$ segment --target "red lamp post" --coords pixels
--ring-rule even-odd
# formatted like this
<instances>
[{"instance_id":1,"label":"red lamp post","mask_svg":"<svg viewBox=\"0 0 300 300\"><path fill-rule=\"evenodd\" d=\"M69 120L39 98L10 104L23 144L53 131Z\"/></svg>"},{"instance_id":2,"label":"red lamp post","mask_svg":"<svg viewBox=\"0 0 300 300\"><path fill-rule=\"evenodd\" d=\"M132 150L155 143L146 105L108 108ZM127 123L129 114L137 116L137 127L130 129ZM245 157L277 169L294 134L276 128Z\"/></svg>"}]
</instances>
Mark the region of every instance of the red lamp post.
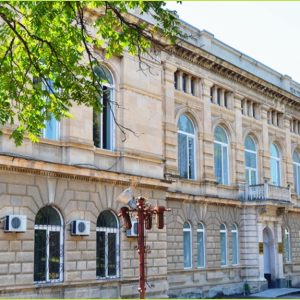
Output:
<instances>
[{"instance_id":1,"label":"red lamp post","mask_svg":"<svg viewBox=\"0 0 300 300\"><path fill-rule=\"evenodd\" d=\"M156 213L157 219L157 229L163 229L164 225L164 211L171 211L163 206L159 206L152 208L151 205L145 205L145 198L139 196L136 201L136 207L130 209L127 207L121 207L118 217L122 216L124 220L124 226L127 230L131 228L131 222L129 218L129 212L137 212L138 222L138 243L139 265L139 272L140 276L139 281L139 287L140 299L145 299L145 289L146 291L145 284L146 279L145 272L145 229L150 230L152 226L152 215Z\"/></svg>"}]
</instances>

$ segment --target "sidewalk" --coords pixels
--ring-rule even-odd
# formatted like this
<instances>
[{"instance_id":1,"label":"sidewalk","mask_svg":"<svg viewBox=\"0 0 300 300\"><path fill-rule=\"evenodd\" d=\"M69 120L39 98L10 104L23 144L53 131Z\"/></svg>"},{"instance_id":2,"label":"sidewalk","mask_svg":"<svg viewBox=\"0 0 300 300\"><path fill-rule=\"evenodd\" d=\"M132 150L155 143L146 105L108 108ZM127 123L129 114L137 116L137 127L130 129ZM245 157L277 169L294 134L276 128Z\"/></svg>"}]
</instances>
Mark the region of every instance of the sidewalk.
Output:
<instances>
[{"instance_id":1,"label":"sidewalk","mask_svg":"<svg viewBox=\"0 0 300 300\"><path fill-rule=\"evenodd\" d=\"M276 298L288 295L295 293L300 293L300 289L296 288L276 288L272 289L268 289L262 292L257 293L249 295L249 298Z\"/></svg>"}]
</instances>

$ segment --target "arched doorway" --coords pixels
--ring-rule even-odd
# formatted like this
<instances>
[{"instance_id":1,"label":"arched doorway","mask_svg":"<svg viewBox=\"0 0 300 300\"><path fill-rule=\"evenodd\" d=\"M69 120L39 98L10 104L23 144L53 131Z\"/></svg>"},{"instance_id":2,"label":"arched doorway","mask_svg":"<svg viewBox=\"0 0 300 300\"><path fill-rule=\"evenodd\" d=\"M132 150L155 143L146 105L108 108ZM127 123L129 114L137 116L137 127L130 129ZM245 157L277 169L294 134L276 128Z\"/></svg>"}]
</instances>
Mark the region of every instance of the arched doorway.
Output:
<instances>
[{"instance_id":1,"label":"arched doorway","mask_svg":"<svg viewBox=\"0 0 300 300\"><path fill-rule=\"evenodd\" d=\"M275 278L275 266L274 245L274 241L273 234L270 228L266 227L263 231L263 243L264 263L264 276L268 282L268 288L272 287L272 279L274 282Z\"/></svg>"}]
</instances>

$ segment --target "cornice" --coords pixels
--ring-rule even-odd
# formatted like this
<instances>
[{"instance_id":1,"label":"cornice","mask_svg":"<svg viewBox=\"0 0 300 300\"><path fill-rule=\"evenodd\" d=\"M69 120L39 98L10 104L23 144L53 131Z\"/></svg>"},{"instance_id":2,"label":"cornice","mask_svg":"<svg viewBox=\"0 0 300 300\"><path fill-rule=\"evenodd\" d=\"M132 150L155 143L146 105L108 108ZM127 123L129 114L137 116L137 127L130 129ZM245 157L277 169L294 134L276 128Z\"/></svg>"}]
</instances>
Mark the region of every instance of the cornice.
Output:
<instances>
[{"instance_id":1,"label":"cornice","mask_svg":"<svg viewBox=\"0 0 300 300\"><path fill-rule=\"evenodd\" d=\"M190 44L186 43L182 41L179 45L165 49L165 51L169 54L178 56L194 64L196 64L204 68L220 75L230 80L241 84L249 88L254 90L259 93L272 99L279 101L284 101L291 105L300 105L300 99L292 94L270 83L265 80L250 73L208 52Z\"/></svg>"},{"instance_id":2,"label":"cornice","mask_svg":"<svg viewBox=\"0 0 300 300\"><path fill-rule=\"evenodd\" d=\"M0 155L0 171L23 173L35 175L40 175L50 177L60 178L93 182L100 182L123 186L128 186L149 188L153 188L163 190L167 190L171 183L167 180L128 174L110 171L100 170L85 167L54 163L11 156Z\"/></svg>"}]
</instances>

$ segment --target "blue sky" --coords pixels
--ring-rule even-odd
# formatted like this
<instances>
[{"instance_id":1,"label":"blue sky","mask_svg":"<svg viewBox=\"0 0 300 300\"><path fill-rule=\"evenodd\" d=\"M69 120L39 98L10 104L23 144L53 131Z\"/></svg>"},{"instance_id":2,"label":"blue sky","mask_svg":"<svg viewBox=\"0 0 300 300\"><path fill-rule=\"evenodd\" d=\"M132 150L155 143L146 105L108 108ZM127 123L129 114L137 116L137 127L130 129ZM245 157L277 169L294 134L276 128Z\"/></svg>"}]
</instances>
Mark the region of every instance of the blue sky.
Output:
<instances>
[{"instance_id":1,"label":"blue sky","mask_svg":"<svg viewBox=\"0 0 300 300\"><path fill-rule=\"evenodd\" d=\"M296 81L300 83L300 2L290 2L286 1L278 2L266 2L262 1L256 2L198 1L183 1L181 5L171 1L167 3L167 8L177 11L181 19L194 26L200 29L204 29L212 33L218 39L236 49L248 55L281 73L289 75Z\"/></svg>"}]
</instances>

